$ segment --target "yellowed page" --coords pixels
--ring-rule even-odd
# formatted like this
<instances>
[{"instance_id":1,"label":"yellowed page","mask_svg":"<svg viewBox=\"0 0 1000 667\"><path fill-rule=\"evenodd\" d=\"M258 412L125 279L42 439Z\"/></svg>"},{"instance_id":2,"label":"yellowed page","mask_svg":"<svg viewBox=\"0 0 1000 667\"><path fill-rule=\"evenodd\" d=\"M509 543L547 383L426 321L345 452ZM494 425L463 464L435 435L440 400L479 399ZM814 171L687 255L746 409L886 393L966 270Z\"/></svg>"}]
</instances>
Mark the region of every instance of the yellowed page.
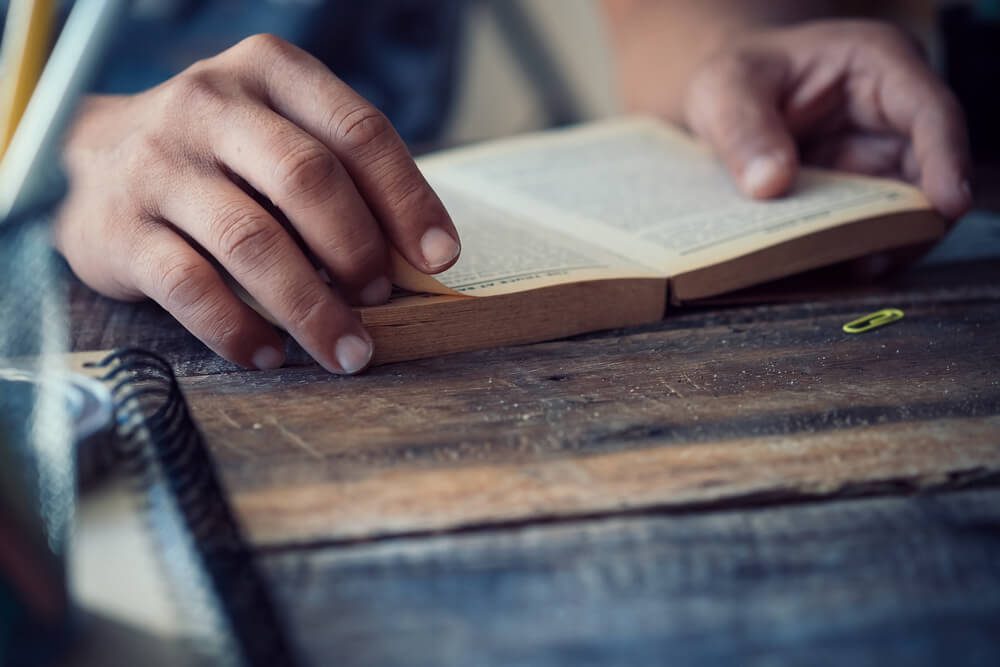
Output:
<instances>
[{"instance_id":1,"label":"yellowed page","mask_svg":"<svg viewBox=\"0 0 1000 667\"><path fill-rule=\"evenodd\" d=\"M720 164L704 148L679 131L652 119L632 117L518 138L447 152L421 160L421 167L435 186L447 185L452 194L443 198L450 205L459 192L492 211L489 216L500 222L510 215L528 225L594 245L665 277L718 263L847 222L897 212L929 208L925 199L916 188L893 181L836 174L818 170L803 170L794 191L784 198L766 202L748 200L739 193ZM475 217L462 209L452 213L464 236L464 224ZM478 256L467 264L475 266Z\"/></svg>"},{"instance_id":2,"label":"yellowed page","mask_svg":"<svg viewBox=\"0 0 1000 667\"><path fill-rule=\"evenodd\" d=\"M461 257L455 266L431 279L410 266L396 254L393 259L393 282L409 291L477 296L504 294L554 285L598 279L656 277L656 272L638 265L626 258L579 237L548 226L515 210L501 209L476 199L430 174L430 182L444 202L460 233L462 245Z\"/></svg>"}]
</instances>

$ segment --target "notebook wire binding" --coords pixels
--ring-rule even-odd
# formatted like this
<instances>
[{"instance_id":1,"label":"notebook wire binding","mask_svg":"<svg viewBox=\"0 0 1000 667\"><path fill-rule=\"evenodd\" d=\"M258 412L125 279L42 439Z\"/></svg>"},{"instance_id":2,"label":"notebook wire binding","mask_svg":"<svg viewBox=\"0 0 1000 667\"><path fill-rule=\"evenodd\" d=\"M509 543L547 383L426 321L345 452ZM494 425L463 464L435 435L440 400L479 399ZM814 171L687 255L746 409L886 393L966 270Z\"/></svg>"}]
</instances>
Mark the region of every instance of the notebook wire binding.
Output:
<instances>
[{"instance_id":1,"label":"notebook wire binding","mask_svg":"<svg viewBox=\"0 0 1000 667\"><path fill-rule=\"evenodd\" d=\"M108 385L114 402L116 436L112 440L112 455L135 482L137 495L164 570L193 654L204 664L249 667L297 664L278 612L220 484L216 466L192 418L171 366L160 356L139 348L118 349L89 367L104 372L100 379Z\"/></svg>"}]
</instances>

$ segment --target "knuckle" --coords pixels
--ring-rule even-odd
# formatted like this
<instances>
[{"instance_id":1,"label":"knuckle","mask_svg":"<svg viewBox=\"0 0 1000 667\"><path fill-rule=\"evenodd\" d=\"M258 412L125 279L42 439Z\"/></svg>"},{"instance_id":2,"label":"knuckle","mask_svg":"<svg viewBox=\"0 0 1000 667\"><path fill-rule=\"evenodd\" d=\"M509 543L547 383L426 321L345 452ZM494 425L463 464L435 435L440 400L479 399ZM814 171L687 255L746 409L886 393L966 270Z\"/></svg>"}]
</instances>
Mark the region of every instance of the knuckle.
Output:
<instances>
[{"instance_id":1,"label":"knuckle","mask_svg":"<svg viewBox=\"0 0 1000 667\"><path fill-rule=\"evenodd\" d=\"M371 147L379 144L394 134L394 129L386 116L370 105L359 105L350 109L334 121L333 135L338 143L351 152L362 152Z\"/></svg>"},{"instance_id":2,"label":"knuckle","mask_svg":"<svg viewBox=\"0 0 1000 667\"><path fill-rule=\"evenodd\" d=\"M224 103L224 96L221 88L205 67L194 66L170 80L163 88L166 98L163 108L166 113L170 114L179 112L185 115L190 115L194 109L202 113L208 108L216 108Z\"/></svg>"},{"instance_id":3,"label":"knuckle","mask_svg":"<svg viewBox=\"0 0 1000 667\"><path fill-rule=\"evenodd\" d=\"M238 68L252 73L256 76L263 76L266 80L275 70L275 65L283 63L300 64L308 57L305 52L287 41L273 34L262 33L249 36L238 43L226 52L226 57Z\"/></svg>"},{"instance_id":4,"label":"knuckle","mask_svg":"<svg viewBox=\"0 0 1000 667\"><path fill-rule=\"evenodd\" d=\"M238 313L225 307L225 296L214 289L216 285L214 270L206 263L193 260L187 256L172 255L163 258L153 266L156 287L154 297L165 309L184 321L185 325L200 338L224 349L242 338L242 323Z\"/></svg>"},{"instance_id":5,"label":"knuckle","mask_svg":"<svg viewBox=\"0 0 1000 667\"><path fill-rule=\"evenodd\" d=\"M234 204L224 208L213 222L217 251L223 264L242 267L246 269L265 269L268 265L266 258L272 255L280 242L282 231L278 225L263 215L254 212L239 204Z\"/></svg>"},{"instance_id":6,"label":"knuckle","mask_svg":"<svg viewBox=\"0 0 1000 667\"><path fill-rule=\"evenodd\" d=\"M322 312L329 304L329 295L326 288L322 283L316 282L301 287L287 299L287 323L290 329L305 330L310 328L311 324L318 320Z\"/></svg>"},{"instance_id":7,"label":"knuckle","mask_svg":"<svg viewBox=\"0 0 1000 667\"><path fill-rule=\"evenodd\" d=\"M264 59L286 57L294 47L286 41L275 35L267 33L259 33L245 38L235 45L232 50L241 54L246 53L250 54L254 57Z\"/></svg>"},{"instance_id":8,"label":"knuckle","mask_svg":"<svg viewBox=\"0 0 1000 667\"><path fill-rule=\"evenodd\" d=\"M332 194L332 182L339 168L339 164L333 155L322 146L314 142L310 142L285 151L283 156L274 166L274 179L280 195L283 199L327 200Z\"/></svg>"},{"instance_id":9,"label":"knuckle","mask_svg":"<svg viewBox=\"0 0 1000 667\"><path fill-rule=\"evenodd\" d=\"M132 201L141 201L152 182L166 173L176 173L182 159L179 154L175 142L170 141L165 134L155 130L146 130L130 138L124 147L122 165L125 179L123 184Z\"/></svg>"},{"instance_id":10,"label":"knuckle","mask_svg":"<svg viewBox=\"0 0 1000 667\"><path fill-rule=\"evenodd\" d=\"M173 153L171 142L163 134L156 132L145 132L135 138L136 145L133 146L132 154L144 160L151 160L158 161L164 159L169 155Z\"/></svg>"},{"instance_id":11,"label":"knuckle","mask_svg":"<svg viewBox=\"0 0 1000 667\"><path fill-rule=\"evenodd\" d=\"M394 210L417 211L425 212L434 211L440 208L440 202L437 196L421 178L413 178L411 179L400 179L389 188L386 194L389 204Z\"/></svg>"},{"instance_id":12,"label":"knuckle","mask_svg":"<svg viewBox=\"0 0 1000 667\"><path fill-rule=\"evenodd\" d=\"M171 255L164 258L154 265L156 292L157 299L165 309L171 312L182 312L194 314L190 311L196 310L208 299L213 281L208 266L184 256Z\"/></svg>"},{"instance_id":13,"label":"knuckle","mask_svg":"<svg viewBox=\"0 0 1000 667\"><path fill-rule=\"evenodd\" d=\"M376 235L367 230L358 229L353 234L340 242L335 250L337 259L339 277L349 281L353 278L360 278L369 275L379 268L384 260L384 249L380 238Z\"/></svg>"},{"instance_id":14,"label":"knuckle","mask_svg":"<svg viewBox=\"0 0 1000 667\"><path fill-rule=\"evenodd\" d=\"M203 339L212 341L215 346L224 350L228 350L245 337L243 327L239 317L224 311L217 307L209 307L204 310L204 316L198 318L199 334Z\"/></svg>"}]
</instances>

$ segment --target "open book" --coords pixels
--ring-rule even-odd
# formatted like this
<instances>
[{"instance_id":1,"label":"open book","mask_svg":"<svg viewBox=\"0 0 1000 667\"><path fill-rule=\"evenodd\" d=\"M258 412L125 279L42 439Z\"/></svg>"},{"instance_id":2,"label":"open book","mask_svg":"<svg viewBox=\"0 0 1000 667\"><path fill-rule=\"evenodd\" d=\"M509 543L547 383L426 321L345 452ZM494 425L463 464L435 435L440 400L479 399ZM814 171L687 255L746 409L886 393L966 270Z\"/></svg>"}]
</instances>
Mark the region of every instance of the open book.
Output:
<instances>
[{"instance_id":1,"label":"open book","mask_svg":"<svg viewBox=\"0 0 1000 667\"><path fill-rule=\"evenodd\" d=\"M792 194L766 203L743 198L712 154L679 131L651 118L624 118L437 153L419 161L420 167L447 207L461 235L463 253L456 266L432 279L393 257L394 283L409 292L382 306L358 309L375 342L375 364L487 347L547 340L592 331L647 323L663 318L667 305L711 296L881 250L940 238L947 226L917 189L898 182L804 169Z\"/></svg>"}]
</instances>

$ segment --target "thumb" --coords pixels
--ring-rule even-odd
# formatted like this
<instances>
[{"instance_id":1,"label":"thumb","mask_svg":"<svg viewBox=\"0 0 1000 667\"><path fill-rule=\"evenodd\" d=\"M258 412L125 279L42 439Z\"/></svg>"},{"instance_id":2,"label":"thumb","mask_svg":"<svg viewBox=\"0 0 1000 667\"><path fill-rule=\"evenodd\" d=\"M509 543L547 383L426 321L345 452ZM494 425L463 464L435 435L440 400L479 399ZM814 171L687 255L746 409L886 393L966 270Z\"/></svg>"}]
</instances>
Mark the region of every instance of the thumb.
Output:
<instances>
[{"instance_id":1,"label":"thumb","mask_svg":"<svg viewBox=\"0 0 1000 667\"><path fill-rule=\"evenodd\" d=\"M689 127L710 145L725 165L740 189L748 196L759 200L783 195L793 184L797 173L798 161L795 143L778 108L783 73L772 63L747 63L737 60L706 65L695 78L689 90L685 106L685 115Z\"/></svg>"}]
</instances>

